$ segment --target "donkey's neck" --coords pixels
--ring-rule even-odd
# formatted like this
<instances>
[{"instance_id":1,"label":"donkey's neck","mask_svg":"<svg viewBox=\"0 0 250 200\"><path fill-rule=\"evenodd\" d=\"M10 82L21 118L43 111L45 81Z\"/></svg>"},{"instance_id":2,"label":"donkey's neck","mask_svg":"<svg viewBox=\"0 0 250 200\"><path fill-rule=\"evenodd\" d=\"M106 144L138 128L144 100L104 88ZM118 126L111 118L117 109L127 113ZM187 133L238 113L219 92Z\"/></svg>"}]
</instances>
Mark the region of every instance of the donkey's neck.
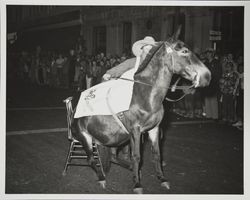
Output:
<instances>
[{"instance_id":1,"label":"donkey's neck","mask_svg":"<svg viewBox=\"0 0 250 200\"><path fill-rule=\"evenodd\" d=\"M134 77L136 81L138 81L146 83L152 85L150 86L141 84L136 86L139 94L140 98L144 99L145 103L152 111L156 111L160 109L162 107L162 103L165 97L169 87L172 76L172 72L170 72L167 68L163 66L162 61L161 59L155 59L150 62L146 69L145 69Z\"/></svg>"}]
</instances>

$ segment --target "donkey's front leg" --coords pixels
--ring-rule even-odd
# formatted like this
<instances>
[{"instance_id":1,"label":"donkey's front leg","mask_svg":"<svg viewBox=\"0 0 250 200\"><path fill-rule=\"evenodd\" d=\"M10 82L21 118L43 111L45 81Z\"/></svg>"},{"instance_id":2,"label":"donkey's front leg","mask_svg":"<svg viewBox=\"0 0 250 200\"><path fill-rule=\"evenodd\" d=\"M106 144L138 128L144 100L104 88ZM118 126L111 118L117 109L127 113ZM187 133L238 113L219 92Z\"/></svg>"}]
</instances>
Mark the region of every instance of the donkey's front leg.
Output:
<instances>
[{"instance_id":1,"label":"donkey's front leg","mask_svg":"<svg viewBox=\"0 0 250 200\"><path fill-rule=\"evenodd\" d=\"M157 177L161 182L161 186L165 187L166 189L170 189L170 185L169 183L163 174L162 168L161 165L161 160L159 144L159 128L158 126L153 129L149 131L148 130L150 141L151 139L152 145L152 159L154 163L156 172L157 173Z\"/></svg>"},{"instance_id":2,"label":"donkey's front leg","mask_svg":"<svg viewBox=\"0 0 250 200\"><path fill-rule=\"evenodd\" d=\"M138 127L132 134L131 141L130 139L131 147L131 153L133 169L134 176L133 174L134 188L134 192L138 194L142 194L143 192L143 188L141 187L140 180L140 157L141 157L140 153L141 135L140 128Z\"/></svg>"}]
</instances>

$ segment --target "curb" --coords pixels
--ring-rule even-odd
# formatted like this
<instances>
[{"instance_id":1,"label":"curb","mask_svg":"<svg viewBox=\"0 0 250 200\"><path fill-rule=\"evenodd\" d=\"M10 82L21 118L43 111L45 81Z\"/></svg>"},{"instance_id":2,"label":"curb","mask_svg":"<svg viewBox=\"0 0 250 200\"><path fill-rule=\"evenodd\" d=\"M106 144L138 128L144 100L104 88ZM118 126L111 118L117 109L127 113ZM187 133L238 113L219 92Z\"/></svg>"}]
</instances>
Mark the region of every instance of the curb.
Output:
<instances>
[{"instance_id":1,"label":"curb","mask_svg":"<svg viewBox=\"0 0 250 200\"><path fill-rule=\"evenodd\" d=\"M65 128L56 128L52 129L43 129L33 130L29 130L13 131L8 131L6 132L6 136L21 135L31 134L42 133L50 133L61 132L65 132L69 129Z\"/></svg>"}]
</instances>

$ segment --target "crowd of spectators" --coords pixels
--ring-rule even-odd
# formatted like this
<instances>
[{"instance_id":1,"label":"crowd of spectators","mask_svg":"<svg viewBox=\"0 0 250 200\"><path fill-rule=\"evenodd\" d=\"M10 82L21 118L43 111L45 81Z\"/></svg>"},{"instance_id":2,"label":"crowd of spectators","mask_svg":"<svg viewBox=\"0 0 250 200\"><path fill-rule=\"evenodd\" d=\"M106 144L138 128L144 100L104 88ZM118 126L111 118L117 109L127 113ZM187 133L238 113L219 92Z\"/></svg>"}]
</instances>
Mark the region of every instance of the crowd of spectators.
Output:
<instances>
[{"instance_id":1,"label":"crowd of spectators","mask_svg":"<svg viewBox=\"0 0 250 200\"><path fill-rule=\"evenodd\" d=\"M212 79L209 86L205 88L198 89L192 92L184 91L188 93L183 99L173 104L173 112L185 118L202 118L211 119L235 126L240 129L243 127L243 64L243 57L240 55L234 59L233 54L229 53L223 56L218 56L214 50L210 48L198 55L200 59L210 70L212 75ZM86 89L101 82L103 74L109 69L126 60L128 56L124 54L121 56L105 55L103 52L95 55L86 55L80 51L71 49L67 52L43 52L39 46L33 53L22 52L16 59L11 59L12 65L16 67L7 70L12 72L8 73L9 79L14 74L28 84L36 84L49 87L74 89L81 91ZM188 83L183 79L180 84L184 85Z\"/></svg>"},{"instance_id":2,"label":"crowd of spectators","mask_svg":"<svg viewBox=\"0 0 250 200\"><path fill-rule=\"evenodd\" d=\"M10 80L11 76L15 76L15 79L21 80L25 83L30 84L36 84L41 86L45 86L59 88L67 88L71 89L84 90L88 88L101 82L103 74L109 69L117 65L128 58L124 53L122 56L114 55L109 55L105 56L105 54L101 53L94 55L86 55L81 52L77 52L76 50L72 49L67 52L42 52L39 46L37 49L34 53L30 53L23 51L20 55L16 55L14 60L13 57L9 59L11 63L9 64L8 73Z\"/></svg>"}]
</instances>

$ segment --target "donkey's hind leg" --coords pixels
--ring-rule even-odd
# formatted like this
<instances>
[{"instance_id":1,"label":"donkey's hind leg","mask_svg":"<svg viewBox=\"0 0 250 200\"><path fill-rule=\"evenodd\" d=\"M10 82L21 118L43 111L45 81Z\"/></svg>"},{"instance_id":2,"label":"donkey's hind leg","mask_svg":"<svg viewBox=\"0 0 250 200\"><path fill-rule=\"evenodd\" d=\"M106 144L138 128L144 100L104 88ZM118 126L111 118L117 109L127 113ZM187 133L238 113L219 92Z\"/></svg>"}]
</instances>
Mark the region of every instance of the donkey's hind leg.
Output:
<instances>
[{"instance_id":1,"label":"donkey's hind leg","mask_svg":"<svg viewBox=\"0 0 250 200\"><path fill-rule=\"evenodd\" d=\"M96 173L98 177L98 181L102 188L105 188L106 186L105 174L104 174L101 163L100 162L99 155L95 155L93 151L93 139L89 134L84 131L81 131L81 134L79 138L78 139L82 144L85 150L88 157L88 161L90 165L94 170ZM96 145L95 148L97 148ZM99 157L96 157L97 156Z\"/></svg>"},{"instance_id":2,"label":"donkey's hind leg","mask_svg":"<svg viewBox=\"0 0 250 200\"><path fill-rule=\"evenodd\" d=\"M151 139L152 145L151 149L152 153L152 159L154 163L156 172L157 173L157 177L161 182L161 186L165 187L166 189L170 189L170 185L169 183L163 174L162 168L161 165L160 149L159 146L159 128L158 126L153 129L149 131L148 130L150 141Z\"/></svg>"}]
</instances>

